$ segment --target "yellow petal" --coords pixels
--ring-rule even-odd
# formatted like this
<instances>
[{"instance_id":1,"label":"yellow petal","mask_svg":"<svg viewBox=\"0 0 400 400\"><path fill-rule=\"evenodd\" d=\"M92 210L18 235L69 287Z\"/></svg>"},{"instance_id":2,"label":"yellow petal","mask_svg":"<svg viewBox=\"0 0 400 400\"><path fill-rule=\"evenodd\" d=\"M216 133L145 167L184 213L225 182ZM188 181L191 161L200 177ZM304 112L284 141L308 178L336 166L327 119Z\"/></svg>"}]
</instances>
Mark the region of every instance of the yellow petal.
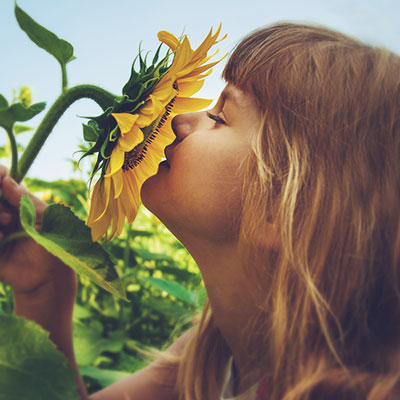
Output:
<instances>
[{"instance_id":1,"label":"yellow petal","mask_svg":"<svg viewBox=\"0 0 400 400\"><path fill-rule=\"evenodd\" d=\"M180 71L190 62L192 57L193 51L190 46L190 44L186 36L185 37L183 41L179 46L175 54L174 60L169 73L174 74Z\"/></svg>"},{"instance_id":2,"label":"yellow petal","mask_svg":"<svg viewBox=\"0 0 400 400\"><path fill-rule=\"evenodd\" d=\"M137 125L140 127L146 127L148 126L154 121L152 109L148 108L150 109L145 111L149 113L147 113L141 112L137 121Z\"/></svg>"},{"instance_id":3,"label":"yellow petal","mask_svg":"<svg viewBox=\"0 0 400 400\"><path fill-rule=\"evenodd\" d=\"M133 148L144 140L144 136L142 130L136 125L132 127L131 131L124 136L121 136L118 140L117 146L118 144L124 152L128 152L132 150Z\"/></svg>"},{"instance_id":4,"label":"yellow petal","mask_svg":"<svg viewBox=\"0 0 400 400\"><path fill-rule=\"evenodd\" d=\"M174 82L170 77L166 76L165 77L166 79L163 78L156 86L152 92L152 95L160 100L168 103L172 95L173 96L175 92L173 88L173 84Z\"/></svg>"},{"instance_id":5,"label":"yellow petal","mask_svg":"<svg viewBox=\"0 0 400 400\"><path fill-rule=\"evenodd\" d=\"M207 99L191 98L181 97L177 97L174 103L173 108L173 112L178 114L183 113L201 110L202 109L208 107L212 102L212 100Z\"/></svg>"},{"instance_id":6,"label":"yellow petal","mask_svg":"<svg viewBox=\"0 0 400 400\"><path fill-rule=\"evenodd\" d=\"M113 113L112 115L115 119L121 131L122 136L123 135L131 130L132 127L135 123L139 116L138 114L120 113Z\"/></svg>"},{"instance_id":7,"label":"yellow petal","mask_svg":"<svg viewBox=\"0 0 400 400\"><path fill-rule=\"evenodd\" d=\"M97 221L101 220L106 213L108 209L110 198L112 198L114 193L113 188L111 184L111 180L108 178L104 178L100 186L99 194L98 194L101 200L102 204L104 208L100 214L95 218L93 222L97 222Z\"/></svg>"},{"instance_id":8,"label":"yellow petal","mask_svg":"<svg viewBox=\"0 0 400 400\"><path fill-rule=\"evenodd\" d=\"M114 198L115 199L117 199L121 194L123 187L123 176L122 176L124 172L123 172L121 168L118 172L113 175L112 174L112 179L114 187L114 193L115 191Z\"/></svg>"},{"instance_id":9,"label":"yellow petal","mask_svg":"<svg viewBox=\"0 0 400 400\"><path fill-rule=\"evenodd\" d=\"M91 231L92 241L97 241L107 233L108 228L111 221L111 214L106 214L103 219L95 223L91 226Z\"/></svg>"},{"instance_id":10,"label":"yellow petal","mask_svg":"<svg viewBox=\"0 0 400 400\"><path fill-rule=\"evenodd\" d=\"M215 65L221 61L223 59L198 67L194 69L189 73L185 74L184 78L195 76L200 74L210 69Z\"/></svg>"},{"instance_id":11,"label":"yellow petal","mask_svg":"<svg viewBox=\"0 0 400 400\"><path fill-rule=\"evenodd\" d=\"M183 82L179 82L179 97L189 97L198 92L202 87L204 83L204 80L195 80L191 82L189 81Z\"/></svg>"},{"instance_id":12,"label":"yellow petal","mask_svg":"<svg viewBox=\"0 0 400 400\"><path fill-rule=\"evenodd\" d=\"M100 179L95 185L91 195L91 202L89 214L87 223L89 227L97 217L97 215L101 214L104 209L104 200L103 202L104 197L101 192L105 191L103 190L100 191Z\"/></svg>"},{"instance_id":13,"label":"yellow petal","mask_svg":"<svg viewBox=\"0 0 400 400\"><path fill-rule=\"evenodd\" d=\"M107 178L114 174L122 168L124 161L125 152L118 142L117 144L114 148L111 155L109 165L107 168L107 173L103 176Z\"/></svg>"},{"instance_id":14,"label":"yellow petal","mask_svg":"<svg viewBox=\"0 0 400 400\"><path fill-rule=\"evenodd\" d=\"M173 51L175 51L177 46L179 45L179 40L172 34L166 31L160 31L157 36L160 41L164 43Z\"/></svg>"}]
</instances>

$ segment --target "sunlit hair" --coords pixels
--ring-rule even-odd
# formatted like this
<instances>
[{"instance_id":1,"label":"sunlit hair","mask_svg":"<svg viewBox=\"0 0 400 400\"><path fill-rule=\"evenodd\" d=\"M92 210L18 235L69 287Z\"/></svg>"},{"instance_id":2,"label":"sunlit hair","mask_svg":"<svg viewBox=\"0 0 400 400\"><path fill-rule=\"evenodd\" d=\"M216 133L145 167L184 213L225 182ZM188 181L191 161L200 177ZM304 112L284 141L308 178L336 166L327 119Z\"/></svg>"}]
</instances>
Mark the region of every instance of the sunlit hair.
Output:
<instances>
[{"instance_id":1,"label":"sunlit hair","mask_svg":"<svg viewBox=\"0 0 400 400\"><path fill-rule=\"evenodd\" d=\"M259 317L249 338L257 331L263 333L265 345L258 356L267 355L269 360L264 372L269 377L267 398L271 400L351 400L391 400L399 397L400 358L400 299L399 295L400 203L400 59L387 50L370 47L343 35L323 28L291 24L281 24L253 32L236 47L224 71L225 80L254 97L259 107L262 128L252 144L253 152L245 162L241 242L248 255L248 268L255 287L265 292ZM210 311L206 308L197 333L187 347L179 368L178 385L185 400L217 400L223 379L222 373L229 357L229 351L213 321ZM280 239L277 252L262 246L264 222L278 227Z\"/></svg>"}]
</instances>

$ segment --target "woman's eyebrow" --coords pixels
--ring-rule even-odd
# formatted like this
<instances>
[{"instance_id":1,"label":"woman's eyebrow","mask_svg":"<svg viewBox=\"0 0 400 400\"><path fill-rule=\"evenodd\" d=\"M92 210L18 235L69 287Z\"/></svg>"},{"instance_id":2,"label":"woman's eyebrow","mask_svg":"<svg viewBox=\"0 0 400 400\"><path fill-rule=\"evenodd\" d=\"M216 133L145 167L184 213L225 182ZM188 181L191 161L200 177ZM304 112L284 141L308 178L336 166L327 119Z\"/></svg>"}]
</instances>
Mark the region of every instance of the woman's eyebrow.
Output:
<instances>
[{"instance_id":1,"label":"woman's eyebrow","mask_svg":"<svg viewBox=\"0 0 400 400\"><path fill-rule=\"evenodd\" d=\"M228 88L225 88L221 95L222 99L225 103L227 101L231 101L235 103L238 104L236 97L232 90Z\"/></svg>"}]
</instances>

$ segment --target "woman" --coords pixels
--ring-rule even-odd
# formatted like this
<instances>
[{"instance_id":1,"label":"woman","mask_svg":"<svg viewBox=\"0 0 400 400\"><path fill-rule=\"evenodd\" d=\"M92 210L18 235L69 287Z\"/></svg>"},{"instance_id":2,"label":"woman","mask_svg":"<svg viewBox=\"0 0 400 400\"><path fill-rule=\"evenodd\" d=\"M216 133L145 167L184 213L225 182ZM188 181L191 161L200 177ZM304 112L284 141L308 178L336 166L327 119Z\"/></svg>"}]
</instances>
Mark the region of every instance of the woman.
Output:
<instances>
[{"instance_id":1,"label":"woman","mask_svg":"<svg viewBox=\"0 0 400 400\"><path fill-rule=\"evenodd\" d=\"M146 181L142 189L142 202L163 221L193 255L203 276L209 299L200 323L175 342L163 357L141 371L93 395L89 399L162 399L213 400L222 398L287 400L302 399L400 399L400 329L399 266L400 232L399 218L400 176L400 59L388 51L369 47L343 35L326 29L292 24L281 24L252 33L237 46L223 72L227 85L212 111L180 115L172 121L177 139L166 150L167 163L160 164L158 173ZM11 254L1 260L0 278L14 287L17 313L34 320L50 331L51 338L75 366L71 336L71 319L76 281L72 272L29 240L20 240ZM5 198L16 208L24 189L16 185L2 167L0 182ZM15 211L2 208L0 221L5 227ZM38 214L42 213L45 205L36 199ZM83 385L78 381L81 398L87 398Z\"/></svg>"}]
</instances>

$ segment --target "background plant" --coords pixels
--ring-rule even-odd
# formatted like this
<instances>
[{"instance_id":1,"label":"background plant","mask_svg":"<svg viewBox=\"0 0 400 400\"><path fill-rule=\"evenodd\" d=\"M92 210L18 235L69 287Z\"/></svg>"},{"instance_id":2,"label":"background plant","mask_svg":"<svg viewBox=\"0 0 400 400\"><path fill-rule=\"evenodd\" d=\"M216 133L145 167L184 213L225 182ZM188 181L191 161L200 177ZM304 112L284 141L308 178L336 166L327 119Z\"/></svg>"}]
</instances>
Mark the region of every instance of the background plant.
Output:
<instances>
[{"instance_id":1,"label":"background plant","mask_svg":"<svg viewBox=\"0 0 400 400\"><path fill-rule=\"evenodd\" d=\"M88 279L89 274L79 276L80 281L74 315L74 339L78 365L90 392L107 385L140 368L147 362L140 354L140 349L149 346L161 346L173 339L190 326L192 315L202 307L205 294L196 266L184 248L166 229L158 220L142 208L133 227L126 225L121 236L103 244L105 252L111 256L112 264L111 268L117 272L125 292L118 297L111 295ZM68 90L66 64L74 59L72 46L40 26L16 6L15 11L20 26L36 44L54 56L61 66L62 78L61 95L51 107L34 133L35 138L25 148L18 143L18 134L32 135L34 131L26 122L45 109L45 102L31 104L32 95L28 87L22 86L10 102L0 94L0 125L7 133L8 143L0 149L0 157L5 161L11 160L11 174L18 182L23 179L35 156L69 103L83 97L91 97L104 108L111 102L112 95L96 87L83 85ZM0 345L0 361L6 361L10 367L3 368L0 380L0 392L17 389L30 394L30 399L41 398L40 389L34 390L26 380L22 386L17 374L13 371L14 363L28 350L12 338L18 333L29 331L34 341L36 359L44 358L35 370L35 374L42 375L52 359L60 367L58 379L54 379L54 385L68 385L62 377L67 367L39 327L32 323L26 323L12 316L13 308L12 289L0 282L0 336L8 346ZM25 178L24 183L28 189L50 203L61 204L70 208L79 219L87 220L88 200L87 175L83 179L49 181ZM24 371L32 367L28 363L18 366ZM74 398L72 394L65 394L66 398Z\"/></svg>"}]
</instances>

